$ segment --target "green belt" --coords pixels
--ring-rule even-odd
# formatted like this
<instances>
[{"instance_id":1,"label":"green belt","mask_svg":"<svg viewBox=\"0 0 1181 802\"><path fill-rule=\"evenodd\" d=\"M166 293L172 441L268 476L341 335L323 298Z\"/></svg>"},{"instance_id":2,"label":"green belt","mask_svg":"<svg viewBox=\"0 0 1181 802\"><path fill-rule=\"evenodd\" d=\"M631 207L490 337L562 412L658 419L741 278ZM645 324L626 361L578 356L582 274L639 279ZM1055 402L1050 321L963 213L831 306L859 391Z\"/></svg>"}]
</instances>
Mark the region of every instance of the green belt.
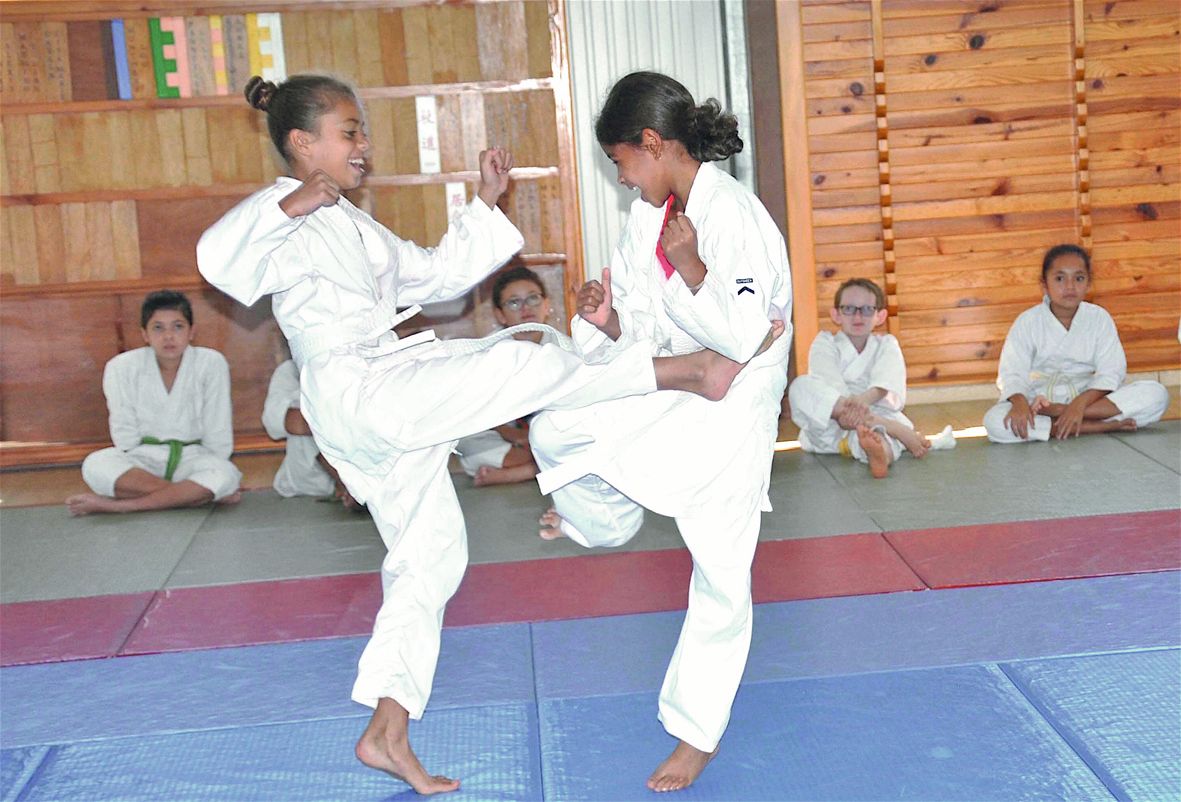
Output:
<instances>
[{"instance_id":1,"label":"green belt","mask_svg":"<svg viewBox=\"0 0 1181 802\"><path fill-rule=\"evenodd\" d=\"M183 448L188 445L200 444L202 440L184 441L176 439L163 440L150 436L144 436L141 441L141 445L166 445L170 448L164 478L167 482L171 480L182 456Z\"/></svg>"}]
</instances>

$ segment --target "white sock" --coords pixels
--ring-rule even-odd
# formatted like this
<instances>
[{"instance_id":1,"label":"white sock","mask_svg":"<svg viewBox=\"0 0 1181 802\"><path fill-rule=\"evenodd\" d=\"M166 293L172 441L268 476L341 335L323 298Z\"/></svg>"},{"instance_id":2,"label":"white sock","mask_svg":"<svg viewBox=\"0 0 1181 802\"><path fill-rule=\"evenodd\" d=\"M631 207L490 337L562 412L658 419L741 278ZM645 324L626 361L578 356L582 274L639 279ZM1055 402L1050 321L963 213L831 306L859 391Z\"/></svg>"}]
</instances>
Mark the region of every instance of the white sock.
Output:
<instances>
[{"instance_id":1,"label":"white sock","mask_svg":"<svg viewBox=\"0 0 1181 802\"><path fill-rule=\"evenodd\" d=\"M930 445L930 450L950 450L956 448L956 442L951 425L947 425L939 434L928 438Z\"/></svg>"}]
</instances>

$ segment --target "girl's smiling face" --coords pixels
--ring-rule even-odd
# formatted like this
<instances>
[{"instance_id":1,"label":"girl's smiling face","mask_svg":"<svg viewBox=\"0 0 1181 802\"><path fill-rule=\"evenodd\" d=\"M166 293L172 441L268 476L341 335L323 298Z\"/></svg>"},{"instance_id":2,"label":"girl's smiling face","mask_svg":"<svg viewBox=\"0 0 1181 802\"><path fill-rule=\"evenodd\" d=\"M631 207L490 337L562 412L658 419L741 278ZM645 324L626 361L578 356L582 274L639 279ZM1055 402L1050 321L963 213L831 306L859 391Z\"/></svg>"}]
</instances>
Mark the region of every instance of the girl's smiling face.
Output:
<instances>
[{"instance_id":1,"label":"girl's smiling face","mask_svg":"<svg viewBox=\"0 0 1181 802\"><path fill-rule=\"evenodd\" d=\"M307 173L320 169L334 180L342 190L354 189L359 186L366 172L365 158L370 146L363 112L355 101L342 98L331 110L320 117L318 132L297 131L294 135L308 137L302 161Z\"/></svg>"},{"instance_id":2,"label":"girl's smiling face","mask_svg":"<svg viewBox=\"0 0 1181 802\"><path fill-rule=\"evenodd\" d=\"M651 151L643 146L626 143L618 143L611 145L603 145L603 150L610 160L616 165L618 182L629 189L639 189L642 200L656 207L662 207L671 193L671 188L660 167L660 163L653 155Z\"/></svg>"},{"instance_id":3,"label":"girl's smiling face","mask_svg":"<svg viewBox=\"0 0 1181 802\"><path fill-rule=\"evenodd\" d=\"M1065 253L1058 256L1043 275L1042 282L1051 303L1051 307L1060 312L1073 312L1085 298L1090 286L1090 274L1082 257L1074 253Z\"/></svg>"}]
</instances>

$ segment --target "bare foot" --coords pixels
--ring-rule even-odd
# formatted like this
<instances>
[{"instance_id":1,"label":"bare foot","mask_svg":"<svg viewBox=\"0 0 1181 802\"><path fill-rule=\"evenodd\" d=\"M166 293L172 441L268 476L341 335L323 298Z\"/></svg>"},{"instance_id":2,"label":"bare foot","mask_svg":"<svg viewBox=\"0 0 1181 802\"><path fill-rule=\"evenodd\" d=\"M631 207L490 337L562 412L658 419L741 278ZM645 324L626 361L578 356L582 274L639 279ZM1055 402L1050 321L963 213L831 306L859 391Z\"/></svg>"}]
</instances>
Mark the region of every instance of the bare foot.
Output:
<instances>
[{"instance_id":1,"label":"bare foot","mask_svg":"<svg viewBox=\"0 0 1181 802\"><path fill-rule=\"evenodd\" d=\"M931 449L931 444L930 440L917 431L904 426L899 426L896 435L899 440L908 451L916 458L922 458Z\"/></svg>"},{"instance_id":2,"label":"bare foot","mask_svg":"<svg viewBox=\"0 0 1181 802\"><path fill-rule=\"evenodd\" d=\"M870 471L872 476L879 479L884 478L888 475L891 457L889 448L879 433L861 425L857 430L858 440L868 459Z\"/></svg>"},{"instance_id":3,"label":"bare foot","mask_svg":"<svg viewBox=\"0 0 1181 802\"><path fill-rule=\"evenodd\" d=\"M540 527L539 536L545 540L555 540L565 537L565 533L561 530L560 526L563 520L553 507L543 514L539 520Z\"/></svg>"},{"instance_id":4,"label":"bare foot","mask_svg":"<svg viewBox=\"0 0 1181 802\"><path fill-rule=\"evenodd\" d=\"M440 775L428 774L410 747L408 739L408 712L392 698L381 698L370 721L355 748L356 757L367 766L384 772L408 784L421 795L426 795L457 790L460 785L459 781Z\"/></svg>"},{"instance_id":5,"label":"bare foot","mask_svg":"<svg viewBox=\"0 0 1181 802\"><path fill-rule=\"evenodd\" d=\"M121 511L117 500L91 493L73 495L65 500L69 514L76 517L94 513L109 513Z\"/></svg>"},{"instance_id":6,"label":"bare foot","mask_svg":"<svg viewBox=\"0 0 1181 802\"><path fill-rule=\"evenodd\" d=\"M219 500L216 503L220 505L232 505L240 503L242 497L240 492L236 492ZM196 506L208 502L199 502Z\"/></svg>"},{"instance_id":7,"label":"bare foot","mask_svg":"<svg viewBox=\"0 0 1181 802\"><path fill-rule=\"evenodd\" d=\"M681 790L691 785L717 753L716 749L711 753L703 752L681 740L671 754L656 769L648 779L647 786L651 791L664 792Z\"/></svg>"},{"instance_id":8,"label":"bare foot","mask_svg":"<svg viewBox=\"0 0 1181 802\"><path fill-rule=\"evenodd\" d=\"M706 350L697 353L702 355L704 364L702 368L703 373L700 380L700 387L693 391L710 400L717 401L723 399L734 380L747 363L738 363L718 353ZM785 331L785 323L780 320L770 321L770 327L764 340L752 358L766 351Z\"/></svg>"},{"instance_id":9,"label":"bare foot","mask_svg":"<svg viewBox=\"0 0 1181 802\"><path fill-rule=\"evenodd\" d=\"M1138 430L1138 426L1133 417L1114 422L1119 426L1113 431L1122 431L1133 432Z\"/></svg>"},{"instance_id":10,"label":"bare foot","mask_svg":"<svg viewBox=\"0 0 1181 802\"><path fill-rule=\"evenodd\" d=\"M1030 404L1030 410L1032 414L1042 414L1052 404L1045 395L1038 395ZM1060 407L1064 405L1056 405Z\"/></svg>"}]
</instances>

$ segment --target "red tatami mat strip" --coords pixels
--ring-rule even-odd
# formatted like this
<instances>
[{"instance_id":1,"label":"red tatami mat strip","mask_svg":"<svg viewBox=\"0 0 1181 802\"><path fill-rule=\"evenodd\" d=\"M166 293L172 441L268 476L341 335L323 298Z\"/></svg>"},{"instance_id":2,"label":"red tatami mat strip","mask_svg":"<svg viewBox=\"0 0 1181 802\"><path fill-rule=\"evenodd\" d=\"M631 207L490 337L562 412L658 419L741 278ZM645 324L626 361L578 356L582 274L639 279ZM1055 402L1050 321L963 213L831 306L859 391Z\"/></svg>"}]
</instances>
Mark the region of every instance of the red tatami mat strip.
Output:
<instances>
[{"instance_id":1,"label":"red tatami mat strip","mask_svg":"<svg viewBox=\"0 0 1181 802\"><path fill-rule=\"evenodd\" d=\"M139 654L359 635L369 633L381 599L380 579L376 573L367 573L167 590L158 594L119 654Z\"/></svg>"},{"instance_id":2,"label":"red tatami mat strip","mask_svg":"<svg viewBox=\"0 0 1181 802\"><path fill-rule=\"evenodd\" d=\"M920 578L932 588L947 588L1181 569L1181 510L1157 511L935 529L891 532L884 535Z\"/></svg>"},{"instance_id":3,"label":"red tatami mat strip","mask_svg":"<svg viewBox=\"0 0 1181 802\"><path fill-rule=\"evenodd\" d=\"M1170 511L1078 518L768 542L760 543L753 570L754 597L757 603L921 589L1181 569L1181 511ZM0 661L2 665L232 646L367 634L381 599L377 573L368 573L182 589L126 595L0 605ZM448 607L445 623L452 626L604 616L684 608L691 565L686 551L595 553L577 557L470 566L461 588Z\"/></svg>"},{"instance_id":4,"label":"red tatami mat strip","mask_svg":"<svg viewBox=\"0 0 1181 802\"><path fill-rule=\"evenodd\" d=\"M0 605L0 665L10 665L108 657L116 654L143 615L155 592L147 591L138 593L43 601L22 602Z\"/></svg>"}]
</instances>

